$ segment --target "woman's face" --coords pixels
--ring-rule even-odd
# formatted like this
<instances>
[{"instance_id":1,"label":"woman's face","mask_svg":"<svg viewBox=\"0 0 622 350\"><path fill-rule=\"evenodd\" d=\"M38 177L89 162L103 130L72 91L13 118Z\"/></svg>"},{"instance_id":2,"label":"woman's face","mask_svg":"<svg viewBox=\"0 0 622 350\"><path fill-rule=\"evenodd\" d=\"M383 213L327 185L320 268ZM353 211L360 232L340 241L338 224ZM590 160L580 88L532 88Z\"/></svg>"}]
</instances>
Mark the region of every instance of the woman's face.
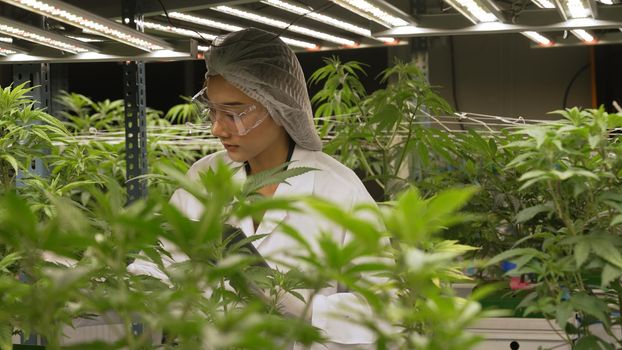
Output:
<instances>
[{"instance_id":1,"label":"woman's face","mask_svg":"<svg viewBox=\"0 0 622 350\"><path fill-rule=\"evenodd\" d=\"M273 121L271 117L268 117L256 127L245 135L241 136L235 134L235 130L228 130L218 121L214 122L212 126L212 134L220 139L230 158L234 161L239 162L243 162L251 160L266 151L269 151L286 133L283 127L279 126ZM218 75L209 77L207 87L207 96L210 102L217 104L233 105L240 104L254 104L261 106L256 100L251 98L225 80L222 76Z\"/></svg>"}]
</instances>

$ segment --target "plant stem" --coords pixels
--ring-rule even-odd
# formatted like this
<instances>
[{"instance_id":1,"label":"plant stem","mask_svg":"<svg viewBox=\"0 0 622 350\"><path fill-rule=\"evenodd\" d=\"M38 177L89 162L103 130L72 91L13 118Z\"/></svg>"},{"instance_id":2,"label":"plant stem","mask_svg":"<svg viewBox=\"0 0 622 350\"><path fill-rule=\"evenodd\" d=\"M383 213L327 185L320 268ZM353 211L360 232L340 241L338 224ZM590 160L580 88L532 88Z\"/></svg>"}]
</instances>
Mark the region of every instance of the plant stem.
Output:
<instances>
[{"instance_id":1,"label":"plant stem","mask_svg":"<svg viewBox=\"0 0 622 350\"><path fill-rule=\"evenodd\" d=\"M413 127L413 123L415 119L416 113L421 105L418 104L413 113L410 113L410 111L408 108L408 114L410 118L410 120L408 126L408 133L402 149L401 155L395 168L395 177L397 177L399 173L400 169L405 157L409 142L412 137Z\"/></svg>"},{"instance_id":2,"label":"plant stem","mask_svg":"<svg viewBox=\"0 0 622 350\"><path fill-rule=\"evenodd\" d=\"M574 226L569 214L567 212L563 205L563 200L561 195L560 182L557 180L555 186L553 186L552 181L548 180L547 184L553 198L555 208L559 217L567 228L570 235L575 236L576 234Z\"/></svg>"}]
</instances>

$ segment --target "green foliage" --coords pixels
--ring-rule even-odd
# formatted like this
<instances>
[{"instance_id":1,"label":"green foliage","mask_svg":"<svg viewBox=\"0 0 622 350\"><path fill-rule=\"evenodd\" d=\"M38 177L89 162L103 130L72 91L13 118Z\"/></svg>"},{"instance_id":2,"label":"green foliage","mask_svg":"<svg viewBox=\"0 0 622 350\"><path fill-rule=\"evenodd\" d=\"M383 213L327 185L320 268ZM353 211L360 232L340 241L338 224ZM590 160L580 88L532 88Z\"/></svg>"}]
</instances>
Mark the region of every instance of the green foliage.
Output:
<instances>
[{"instance_id":1,"label":"green foliage","mask_svg":"<svg viewBox=\"0 0 622 350\"><path fill-rule=\"evenodd\" d=\"M334 137L325 147L326 152L333 155L346 165L363 169L370 180L375 181L384 191L388 199L409 186L409 179L404 173L409 164L416 161L416 150L425 147L415 135L424 129L419 124L427 118L423 110L433 113L445 113L451 110L448 104L434 92L414 63L402 63L398 61L394 66L387 69L381 74L381 82L393 81L386 88L367 95L356 73L365 73L357 62L342 63L336 58L324 60L328 64L314 73L310 81L316 83L324 80L324 87L311 101L317 104L316 114L325 126L331 126L326 132L331 131Z\"/></svg>"},{"instance_id":2,"label":"green foliage","mask_svg":"<svg viewBox=\"0 0 622 350\"><path fill-rule=\"evenodd\" d=\"M325 79L323 87L311 100L311 103L317 105L315 112L316 122L321 137L325 137L337 128L341 128L342 123L350 124L348 123L356 122L357 118L353 119L350 114L358 110L358 106L363 100L367 94L362 84L358 78L358 74L365 74L361 62L351 61L342 63L336 55L329 58L323 58L326 65L313 73L309 79L309 83L314 84L318 84Z\"/></svg>"},{"instance_id":3,"label":"green foliage","mask_svg":"<svg viewBox=\"0 0 622 350\"><path fill-rule=\"evenodd\" d=\"M34 102L29 99L27 94L33 89L25 87L26 83L14 87L10 86L0 90L0 175L2 190L7 191L15 185L15 178L18 172L28 172L34 159L46 156L46 151L52 147L54 143L65 143L69 137L68 132L61 122L34 106Z\"/></svg>"},{"instance_id":4,"label":"green foliage","mask_svg":"<svg viewBox=\"0 0 622 350\"><path fill-rule=\"evenodd\" d=\"M192 103L190 98L184 96L180 96L185 102L174 106L169 109L169 111L165 114L164 118L175 124L184 124L190 122L195 122L199 120L200 116L199 111L196 104Z\"/></svg>"},{"instance_id":5,"label":"green foliage","mask_svg":"<svg viewBox=\"0 0 622 350\"><path fill-rule=\"evenodd\" d=\"M202 174L196 183L185 178L185 164L198 154L169 147L150 137L151 197L125 206L123 145L97 141L77 142L60 122L32 108L32 102L26 98L27 88L4 88L1 98L3 130L21 130L2 134L7 139L16 135L32 142L33 148L22 149L6 141L3 166L13 168L14 162L22 175L19 188L12 183L0 192L0 322L0 347L9 349L12 330L44 336L50 349L58 349L63 343L62 329L77 318L100 315L120 320L119 339L112 343L96 342L76 345L85 349L142 349L152 347L149 330L165 330L169 342L162 347L181 349L213 348L280 349L297 342L303 345L324 341L323 336L304 319L283 315L280 304L287 294L300 299L318 294L328 284L339 283L370 305L371 313L354 314L354 320L378 335L377 348L468 349L478 340L463 329L483 315L476 300L455 297L448 283L462 279L460 256L473 248L437 237L440 232L471 218L457 212L475 192L470 188L449 191L427 199L413 188L382 210L374 206L360 207L354 212L345 212L340 205L315 198L261 198L254 193L264 185L285 182L289 178L315 169L300 168L285 170L286 166L252 176L243 187L232 181L233 170L223 164ZM246 254L241 244L228 245L223 238L223 221L261 216L266 210L298 211L305 207L348 231L353 238L342 244L333 240L327 231L316 243L291 228L283 228L301 247L288 253L297 261L287 273L256 266L257 258ZM114 101L94 102L76 93L63 95L67 108L65 126L77 135L91 128L111 132L120 126L123 106ZM166 200L173 188L184 188L204 205L204 213L198 221L190 220ZM148 260L161 270L165 280L128 272L128 263L137 258ZM46 164L50 176L40 178L26 171L29 160L36 157ZM167 266L162 258L171 254L160 241L173 245L189 259ZM142 322L147 332L134 336L131 323ZM36 130L43 125L48 133L20 131ZM42 124L28 124L35 119Z\"/></svg>"},{"instance_id":6,"label":"green foliage","mask_svg":"<svg viewBox=\"0 0 622 350\"><path fill-rule=\"evenodd\" d=\"M609 343L605 348L622 346L622 340L611 328L622 323L619 313L622 307L622 288L620 284L622 273L622 231L618 217L622 211L621 175L622 169L620 137L611 130L622 127L622 115L608 114L603 110L580 110L575 108L564 111L556 111L563 119L553 122L519 128L512 133L522 137L504 146L518 154L506 167L517 171L521 185L519 192L534 191L538 193L537 201L517 215L516 222L533 227L533 234L516 243L516 247L498 256L493 262L510 258L519 265L510 274L533 273L538 281L531 296L522 303L526 313L540 312L548 318L555 319L568 332L568 338L576 334L582 336L581 344ZM592 320L601 322L610 340L595 338L588 327ZM568 319L576 313L583 323L579 327L569 324ZM533 247L524 249L525 244Z\"/></svg>"},{"instance_id":7,"label":"green foliage","mask_svg":"<svg viewBox=\"0 0 622 350\"><path fill-rule=\"evenodd\" d=\"M189 220L159 195L124 208L121 186L108 183L106 193L91 186L89 192L94 199L89 212L69 200L53 196L53 217L40 220L25 201L12 191L0 196L0 245L3 249L0 261L0 296L3 305L0 323L26 332L35 332L46 337L50 350L62 345L62 327L77 317L114 314L122 321L120 339L112 344L97 344L100 349L143 349L150 346L149 332L134 336L131 331L132 323L139 319L148 330L164 329L175 348L196 349L209 344L210 348L279 349L294 341L304 344L322 340L321 335L305 321L280 314L279 301L286 292L303 297L298 291L309 290L313 296L326 284L337 282L361 296L372 308L371 313L354 314L355 320L379 335L379 348L469 349L479 338L464 332L464 328L483 315L476 300L454 297L448 282L464 279L457 258L471 248L437 238L438 230L457 223L456 212L473 193L473 189L455 190L425 200L413 189L384 210L367 206L351 213L343 211L339 205L314 198L303 199L309 208L351 232L354 238L342 246L325 235L316 248L301 233L290 230L289 234L301 242L300 250L288 253L300 261L286 274L254 266L255 259L222 242L222 223L232 216L241 217L266 207L294 207L299 199L267 198L262 201L248 201L243 189L232 182L232 169L222 165L202 174L198 182L191 182L175 169L168 169L171 181L195 195L205 205L205 214L197 221ZM149 259L165 274L168 285L153 277L132 275L125 266L136 251L143 251L142 259ZM160 252L167 254L155 241L165 239L190 259L167 266L163 264ZM413 218L423 212L429 216L413 234L404 218ZM386 244L391 237L401 242L392 248ZM60 261L71 261L67 267ZM25 277L16 280L15 273ZM244 206L231 204L244 201Z\"/></svg>"}]
</instances>

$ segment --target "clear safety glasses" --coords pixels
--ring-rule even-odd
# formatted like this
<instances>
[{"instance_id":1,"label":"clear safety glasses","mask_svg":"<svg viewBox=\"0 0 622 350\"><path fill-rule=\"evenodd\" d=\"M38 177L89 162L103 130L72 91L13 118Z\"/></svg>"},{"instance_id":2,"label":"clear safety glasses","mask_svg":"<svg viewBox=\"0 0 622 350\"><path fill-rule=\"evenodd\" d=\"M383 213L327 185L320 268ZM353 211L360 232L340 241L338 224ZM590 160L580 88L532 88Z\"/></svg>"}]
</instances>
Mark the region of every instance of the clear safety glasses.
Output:
<instances>
[{"instance_id":1,"label":"clear safety glasses","mask_svg":"<svg viewBox=\"0 0 622 350\"><path fill-rule=\"evenodd\" d=\"M268 112L263 106L254 104L219 104L209 101L206 95L207 88L205 87L196 94L192 99L193 103L198 107L201 118L212 126L216 122L230 133L235 135L242 136L246 135L253 129L260 125L269 116Z\"/></svg>"}]
</instances>

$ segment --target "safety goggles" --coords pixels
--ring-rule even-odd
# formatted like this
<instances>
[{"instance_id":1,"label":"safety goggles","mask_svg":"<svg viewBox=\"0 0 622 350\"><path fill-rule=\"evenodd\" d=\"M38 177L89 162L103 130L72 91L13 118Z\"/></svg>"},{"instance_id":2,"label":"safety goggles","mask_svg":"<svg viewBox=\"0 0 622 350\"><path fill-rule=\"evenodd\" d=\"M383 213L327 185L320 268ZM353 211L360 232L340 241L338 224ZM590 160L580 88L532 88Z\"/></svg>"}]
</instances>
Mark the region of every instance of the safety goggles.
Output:
<instances>
[{"instance_id":1,"label":"safety goggles","mask_svg":"<svg viewBox=\"0 0 622 350\"><path fill-rule=\"evenodd\" d=\"M247 134L262 123L268 117L269 113L263 106L255 104L221 104L210 102L206 95L207 87L205 87L196 94L192 99L193 103L198 107L201 118L212 126L216 122L230 133L235 135L242 136Z\"/></svg>"}]
</instances>

